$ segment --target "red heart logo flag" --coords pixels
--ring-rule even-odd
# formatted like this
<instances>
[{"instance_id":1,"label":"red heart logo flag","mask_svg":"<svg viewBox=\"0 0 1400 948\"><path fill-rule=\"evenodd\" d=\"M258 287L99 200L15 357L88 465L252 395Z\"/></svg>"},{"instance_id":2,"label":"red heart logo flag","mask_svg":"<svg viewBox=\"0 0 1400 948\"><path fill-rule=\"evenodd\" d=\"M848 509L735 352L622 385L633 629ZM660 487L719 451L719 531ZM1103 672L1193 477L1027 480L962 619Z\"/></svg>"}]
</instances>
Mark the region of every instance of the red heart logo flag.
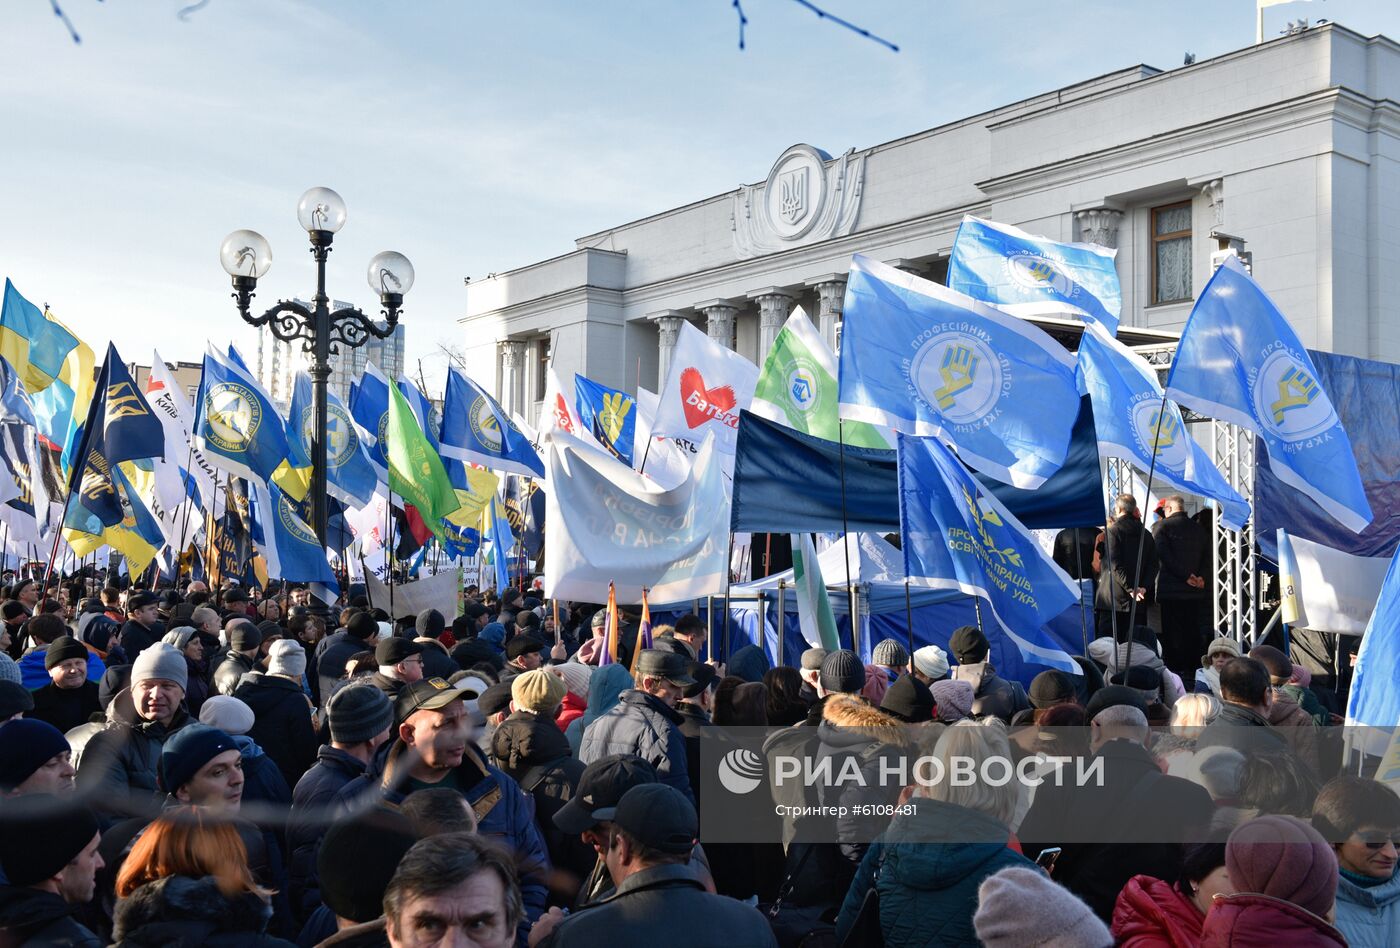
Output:
<instances>
[{"instance_id":1,"label":"red heart logo flag","mask_svg":"<svg viewBox=\"0 0 1400 948\"><path fill-rule=\"evenodd\" d=\"M736 404L732 386L723 386L713 389L706 389L701 372L694 367L687 367L681 373L680 390L686 423L692 430L710 421L718 421L731 427L737 427L738 417L732 410Z\"/></svg>"},{"instance_id":2,"label":"red heart logo flag","mask_svg":"<svg viewBox=\"0 0 1400 948\"><path fill-rule=\"evenodd\" d=\"M699 444L707 433L714 434L717 450L724 457L727 471L734 451L740 410L748 408L752 400L759 373L757 366L736 352L719 344L689 322L682 322L671 358L669 371L660 395L652 431L654 437L671 437Z\"/></svg>"}]
</instances>

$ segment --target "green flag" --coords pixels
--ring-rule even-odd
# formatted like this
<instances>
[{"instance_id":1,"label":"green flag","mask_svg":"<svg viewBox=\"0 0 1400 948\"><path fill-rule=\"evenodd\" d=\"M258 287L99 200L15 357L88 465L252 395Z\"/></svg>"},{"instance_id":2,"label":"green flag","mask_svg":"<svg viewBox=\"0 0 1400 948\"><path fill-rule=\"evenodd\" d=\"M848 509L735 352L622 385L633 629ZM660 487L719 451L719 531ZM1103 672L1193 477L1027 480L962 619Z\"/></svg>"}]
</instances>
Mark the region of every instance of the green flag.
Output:
<instances>
[{"instance_id":1,"label":"green flag","mask_svg":"<svg viewBox=\"0 0 1400 948\"><path fill-rule=\"evenodd\" d=\"M390 385L384 452L388 460L389 488L417 509L424 522L440 539L445 539L441 520L458 509L459 503L442 461L427 439L407 401L395 385Z\"/></svg>"},{"instance_id":2,"label":"green flag","mask_svg":"<svg viewBox=\"0 0 1400 948\"><path fill-rule=\"evenodd\" d=\"M848 444L864 447L887 448L892 446L876 427L866 423L849 421L840 426L837 409L838 393L836 359L800 306L790 316L776 338L763 366L750 408L754 413L816 437L836 442L840 436Z\"/></svg>"},{"instance_id":3,"label":"green flag","mask_svg":"<svg viewBox=\"0 0 1400 948\"><path fill-rule=\"evenodd\" d=\"M801 632L808 642L820 642L820 647L833 651L841 648L834 617L811 535L806 533L792 536L792 554L794 573L794 584L796 588Z\"/></svg>"}]
</instances>

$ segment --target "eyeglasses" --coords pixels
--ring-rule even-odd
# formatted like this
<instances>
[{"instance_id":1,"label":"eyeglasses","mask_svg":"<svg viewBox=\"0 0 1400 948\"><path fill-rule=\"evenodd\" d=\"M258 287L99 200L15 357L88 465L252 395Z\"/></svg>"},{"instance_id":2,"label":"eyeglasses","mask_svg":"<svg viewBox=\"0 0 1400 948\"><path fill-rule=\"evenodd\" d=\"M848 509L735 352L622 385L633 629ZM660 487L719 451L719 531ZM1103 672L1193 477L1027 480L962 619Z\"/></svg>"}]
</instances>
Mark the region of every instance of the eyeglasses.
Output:
<instances>
[{"instance_id":1,"label":"eyeglasses","mask_svg":"<svg viewBox=\"0 0 1400 948\"><path fill-rule=\"evenodd\" d=\"M1359 832L1355 834L1358 839L1368 850L1378 851L1384 848L1387 843L1391 843L1396 849L1400 851L1400 830L1393 834L1389 834L1382 832Z\"/></svg>"}]
</instances>

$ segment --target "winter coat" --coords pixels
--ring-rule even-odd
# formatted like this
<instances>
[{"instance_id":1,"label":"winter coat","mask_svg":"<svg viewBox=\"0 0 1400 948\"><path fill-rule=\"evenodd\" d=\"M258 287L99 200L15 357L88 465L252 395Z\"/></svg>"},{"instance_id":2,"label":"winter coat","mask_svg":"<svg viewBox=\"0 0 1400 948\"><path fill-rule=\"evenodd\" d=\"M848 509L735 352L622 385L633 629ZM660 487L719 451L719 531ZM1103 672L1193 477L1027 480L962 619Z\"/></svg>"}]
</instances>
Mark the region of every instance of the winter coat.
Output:
<instances>
[{"instance_id":1,"label":"winter coat","mask_svg":"<svg viewBox=\"0 0 1400 948\"><path fill-rule=\"evenodd\" d=\"M316 858L320 842L329 827L335 796L351 781L365 772L366 766L362 761L343 750L324 744L318 750L316 762L297 783L293 792L292 805L288 818L286 836L289 855L288 861L292 906L298 918L306 918L320 901Z\"/></svg>"},{"instance_id":2,"label":"winter coat","mask_svg":"<svg viewBox=\"0 0 1400 948\"><path fill-rule=\"evenodd\" d=\"M1286 741L1296 757L1316 775L1323 774L1320 743L1322 735L1312 717L1297 703L1275 688L1267 717L1268 722Z\"/></svg>"},{"instance_id":3,"label":"winter coat","mask_svg":"<svg viewBox=\"0 0 1400 948\"><path fill-rule=\"evenodd\" d=\"M1251 893L1237 893L1230 896L1217 896L1205 918L1200 944L1202 948L1328 948L1348 945L1343 934L1320 917L1293 903L1267 895Z\"/></svg>"},{"instance_id":4,"label":"winter coat","mask_svg":"<svg viewBox=\"0 0 1400 948\"><path fill-rule=\"evenodd\" d=\"M616 706L623 692L633 687L633 679L625 667L614 663L596 669L590 677L588 702L583 716L570 724L565 732L575 757L579 756L584 730L594 721Z\"/></svg>"},{"instance_id":5,"label":"winter coat","mask_svg":"<svg viewBox=\"0 0 1400 948\"><path fill-rule=\"evenodd\" d=\"M368 676L369 683L384 692L391 702L395 702L398 696L406 686L405 682L376 671Z\"/></svg>"},{"instance_id":6,"label":"winter coat","mask_svg":"<svg viewBox=\"0 0 1400 948\"><path fill-rule=\"evenodd\" d=\"M622 693L618 703L613 709L585 727L578 758L586 764L616 754L628 754L638 756L655 766L659 780L682 792L691 803L695 802L688 774L685 740L679 728L681 716L659 699L643 691L632 689Z\"/></svg>"},{"instance_id":7,"label":"winter coat","mask_svg":"<svg viewBox=\"0 0 1400 948\"><path fill-rule=\"evenodd\" d=\"M587 698L567 692L563 701L560 712L555 720L562 733L575 721L582 718L587 708Z\"/></svg>"},{"instance_id":8,"label":"winter coat","mask_svg":"<svg viewBox=\"0 0 1400 948\"><path fill-rule=\"evenodd\" d=\"M248 803L257 802L271 804L277 807L280 812L290 806L292 795L291 789L276 764L252 738L246 735L230 735L240 750L245 780L243 791L243 802Z\"/></svg>"},{"instance_id":9,"label":"winter coat","mask_svg":"<svg viewBox=\"0 0 1400 948\"><path fill-rule=\"evenodd\" d=\"M1149 601L1156 584L1158 569L1158 557L1155 542L1136 517L1124 516L1113 521L1107 528L1107 536L1095 547L1101 558L1101 571L1096 593L1095 608L1106 611L1129 612L1132 607L1131 591L1137 587L1146 587ZM1140 543L1142 567L1138 570L1138 552ZM1140 614L1147 600L1138 606Z\"/></svg>"},{"instance_id":10,"label":"winter coat","mask_svg":"<svg viewBox=\"0 0 1400 948\"><path fill-rule=\"evenodd\" d=\"M104 943L93 933L73 918L73 911L78 907L67 903L60 895L29 887L0 886L0 932L4 937L0 942L18 948L100 948Z\"/></svg>"},{"instance_id":11,"label":"winter coat","mask_svg":"<svg viewBox=\"0 0 1400 948\"><path fill-rule=\"evenodd\" d=\"M553 816L573 797L584 768L583 763L572 756L567 740L551 719L518 710L503 721L493 734L491 755L494 763L521 786L534 800L537 824L545 841L553 866L569 870L581 880L588 875L596 862L596 854L591 846L583 844L578 834L565 834L554 825Z\"/></svg>"},{"instance_id":12,"label":"winter coat","mask_svg":"<svg viewBox=\"0 0 1400 948\"><path fill-rule=\"evenodd\" d=\"M1151 876L1138 875L1130 879L1119 894L1113 911L1111 931L1119 948L1189 948L1199 944L1204 917L1194 904L1169 883Z\"/></svg>"},{"instance_id":13,"label":"winter coat","mask_svg":"<svg viewBox=\"0 0 1400 948\"><path fill-rule=\"evenodd\" d=\"M997 675L996 670L988 661L955 666L951 678L967 682L973 687L975 699L992 697L999 703L1006 707L1006 724L1016 713L1032 708L1022 685L1018 682L1009 681Z\"/></svg>"},{"instance_id":14,"label":"winter coat","mask_svg":"<svg viewBox=\"0 0 1400 948\"><path fill-rule=\"evenodd\" d=\"M381 918L340 930L321 942L317 943L316 948L389 948L385 918Z\"/></svg>"},{"instance_id":15,"label":"winter coat","mask_svg":"<svg viewBox=\"0 0 1400 948\"><path fill-rule=\"evenodd\" d=\"M881 769L902 757L906 741L903 723L873 707L857 696L841 694L831 696L824 705L813 762L814 767L823 768L829 757L832 774L842 774L854 757L863 779L859 782L852 780L837 784L824 781L816 783L817 801L820 806L845 808L847 814L835 818L835 832L841 855L849 864L851 873L861 863L870 842L883 831L890 820L889 815L857 815L857 805L894 804L902 788L895 780L885 781L889 786L881 786Z\"/></svg>"},{"instance_id":16,"label":"winter coat","mask_svg":"<svg viewBox=\"0 0 1400 948\"><path fill-rule=\"evenodd\" d=\"M1289 683L1280 686L1276 686L1274 690L1276 695L1280 694L1300 705L1305 712L1310 715L1318 726L1328 726L1330 722L1330 714L1323 706L1317 695L1311 688L1298 684Z\"/></svg>"},{"instance_id":17,"label":"winter coat","mask_svg":"<svg viewBox=\"0 0 1400 948\"><path fill-rule=\"evenodd\" d=\"M164 634L164 625L158 621L149 628L132 619L127 619L121 628L119 642L121 648L130 662L134 663L140 652L160 641Z\"/></svg>"},{"instance_id":18,"label":"winter coat","mask_svg":"<svg viewBox=\"0 0 1400 948\"><path fill-rule=\"evenodd\" d=\"M256 669L255 660L241 653L229 650L214 672L212 680L214 692L221 695L232 696L239 686L243 675Z\"/></svg>"},{"instance_id":19,"label":"winter coat","mask_svg":"<svg viewBox=\"0 0 1400 948\"><path fill-rule=\"evenodd\" d=\"M347 631L342 630L326 637L316 647L317 674L319 683L319 692L323 706L328 702L333 691L334 683L344 675L346 666L350 659L361 652L373 650L374 644L353 636Z\"/></svg>"},{"instance_id":20,"label":"winter coat","mask_svg":"<svg viewBox=\"0 0 1400 948\"><path fill-rule=\"evenodd\" d=\"M294 787L315 761L319 744L311 718L312 708L298 681L252 671L245 676L234 693L235 697L245 702L255 713L255 722L248 733L279 768L289 788Z\"/></svg>"},{"instance_id":21,"label":"winter coat","mask_svg":"<svg viewBox=\"0 0 1400 948\"><path fill-rule=\"evenodd\" d=\"M1268 720L1252 709L1225 702L1219 715L1201 731L1197 739L1197 751L1214 746L1227 746L1239 751L1247 757L1253 754L1268 753L1280 753L1288 750L1289 745L1284 735L1277 729L1271 726Z\"/></svg>"},{"instance_id":22,"label":"winter coat","mask_svg":"<svg viewBox=\"0 0 1400 948\"><path fill-rule=\"evenodd\" d=\"M26 713L26 717L42 720L65 732L81 725L91 719L93 715L101 712L97 686L92 681L85 681L78 689L62 689L50 682L33 693L34 710Z\"/></svg>"},{"instance_id":23,"label":"winter coat","mask_svg":"<svg viewBox=\"0 0 1400 948\"><path fill-rule=\"evenodd\" d=\"M1008 848L1009 830L993 818L975 810L919 797L915 814L895 818L885 835L870 845L857 871L837 918L837 938L843 940L856 918L876 872L880 924L886 948L913 948L917 946L957 946L978 944L971 920L978 907L978 887L987 877L1008 867L1032 868L1030 860Z\"/></svg>"},{"instance_id":24,"label":"winter coat","mask_svg":"<svg viewBox=\"0 0 1400 948\"><path fill-rule=\"evenodd\" d=\"M515 857L525 911L523 926L527 929L545 910L550 865L545 844L536 824L533 799L522 791L514 780L486 761L484 755L468 743L461 763L452 774L454 785L478 816L478 834L501 841ZM364 774L349 781L336 795L336 805L343 812L357 812L382 802L397 806L411 792L407 770L402 761L406 747L399 739L381 746Z\"/></svg>"},{"instance_id":25,"label":"winter coat","mask_svg":"<svg viewBox=\"0 0 1400 948\"><path fill-rule=\"evenodd\" d=\"M1090 657L1106 669L1106 677L1130 667L1146 667L1157 671L1161 682L1160 691L1162 703L1171 708L1186 692L1180 677L1168 668L1157 651L1140 641L1115 642L1109 635L1092 640L1088 649Z\"/></svg>"},{"instance_id":26,"label":"winter coat","mask_svg":"<svg viewBox=\"0 0 1400 948\"><path fill-rule=\"evenodd\" d=\"M1193 575L1209 580L1211 567L1211 548L1209 535L1205 529L1189 518L1183 510L1170 515L1153 525L1151 533L1156 549L1159 566L1156 588L1156 598L1160 601L1198 600L1207 597L1207 587L1196 588L1187 584L1188 578Z\"/></svg>"},{"instance_id":27,"label":"winter coat","mask_svg":"<svg viewBox=\"0 0 1400 948\"><path fill-rule=\"evenodd\" d=\"M21 676L21 682L25 688L34 691L50 685L52 680L45 666L46 647L34 648L26 652L17 663ZM87 654L87 680L95 683L99 683L108 666L103 660L90 650Z\"/></svg>"},{"instance_id":28,"label":"winter coat","mask_svg":"<svg viewBox=\"0 0 1400 948\"><path fill-rule=\"evenodd\" d=\"M624 879L613 893L566 918L542 943L540 948L657 948L711 948L718 945L739 948L777 948L777 942L766 917L754 908L735 900L706 892L690 865L668 864L641 870Z\"/></svg>"},{"instance_id":29,"label":"winter coat","mask_svg":"<svg viewBox=\"0 0 1400 948\"><path fill-rule=\"evenodd\" d=\"M271 907L254 893L246 893L233 898L224 897L212 876L197 879L181 876L170 876L143 885L116 904L113 935L114 948L271 948L291 948L292 943L264 934L271 916Z\"/></svg>"},{"instance_id":30,"label":"winter coat","mask_svg":"<svg viewBox=\"0 0 1400 948\"><path fill-rule=\"evenodd\" d=\"M1400 943L1400 872L1395 872L1388 881L1369 888L1361 888L1345 876L1340 876L1335 905L1335 925L1346 937L1348 944L1354 948L1392 948Z\"/></svg>"},{"instance_id":31,"label":"winter coat","mask_svg":"<svg viewBox=\"0 0 1400 948\"><path fill-rule=\"evenodd\" d=\"M82 755L76 778L77 789L88 795L91 805L111 822L127 816L152 816L158 811L164 795L157 788L157 774L160 752L169 736L192 721L182 707L177 710L168 728L158 722L141 719L129 704L118 699L110 707L112 720L102 731L92 737Z\"/></svg>"},{"instance_id":32,"label":"winter coat","mask_svg":"<svg viewBox=\"0 0 1400 948\"><path fill-rule=\"evenodd\" d=\"M427 637L419 637L413 640L423 647L422 657L424 673L423 678L432 678L437 677L446 680L461 669L448 653L447 649L438 640Z\"/></svg>"}]
</instances>

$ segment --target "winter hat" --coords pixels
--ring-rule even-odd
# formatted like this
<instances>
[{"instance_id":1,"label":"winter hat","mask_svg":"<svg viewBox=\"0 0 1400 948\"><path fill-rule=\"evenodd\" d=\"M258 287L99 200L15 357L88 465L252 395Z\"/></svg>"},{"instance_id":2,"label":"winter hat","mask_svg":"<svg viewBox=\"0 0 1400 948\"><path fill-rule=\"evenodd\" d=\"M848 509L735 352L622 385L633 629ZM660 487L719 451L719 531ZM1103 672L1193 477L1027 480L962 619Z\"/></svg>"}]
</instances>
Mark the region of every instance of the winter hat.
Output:
<instances>
[{"instance_id":1,"label":"winter hat","mask_svg":"<svg viewBox=\"0 0 1400 948\"><path fill-rule=\"evenodd\" d=\"M762 682L764 676L771 668L771 663L764 649L756 645L747 645L737 650L730 656L726 666L727 674L741 678L746 682L753 683Z\"/></svg>"},{"instance_id":2,"label":"winter hat","mask_svg":"<svg viewBox=\"0 0 1400 948\"><path fill-rule=\"evenodd\" d=\"M164 792L173 793L190 781L202 767L219 754L232 750L238 750L239 746L229 734L206 725L191 723L179 729L166 741L161 750L158 769L159 785Z\"/></svg>"},{"instance_id":3,"label":"winter hat","mask_svg":"<svg viewBox=\"0 0 1400 948\"><path fill-rule=\"evenodd\" d=\"M73 637L64 634L48 645L45 651L44 665L46 670L51 670L63 661L74 659L82 659L86 661L89 653L85 647Z\"/></svg>"},{"instance_id":4,"label":"winter hat","mask_svg":"<svg viewBox=\"0 0 1400 948\"><path fill-rule=\"evenodd\" d=\"M1136 645L1148 647L1153 653L1159 656L1161 651L1158 638L1155 631L1150 626L1138 625L1133 628L1131 638Z\"/></svg>"},{"instance_id":5,"label":"winter hat","mask_svg":"<svg viewBox=\"0 0 1400 948\"><path fill-rule=\"evenodd\" d=\"M205 725L222 731L230 735L246 735L254 725L256 720L255 714L249 705L237 697L222 695L214 695L207 698L201 706L198 720Z\"/></svg>"},{"instance_id":6,"label":"winter hat","mask_svg":"<svg viewBox=\"0 0 1400 948\"><path fill-rule=\"evenodd\" d=\"M6 622L13 621L22 617L27 617L29 614L28 610L20 603L16 600L11 599L0 605L0 614Z\"/></svg>"},{"instance_id":7,"label":"winter hat","mask_svg":"<svg viewBox=\"0 0 1400 948\"><path fill-rule=\"evenodd\" d=\"M478 638L492 646L499 653L503 652L506 635L505 626L498 622L492 622L483 627Z\"/></svg>"},{"instance_id":8,"label":"winter hat","mask_svg":"<svg viewBox=\"0 0 1400 948\"><path fill-rule=\"evenodd\" d=\"M1147 703L1140 691L1121 685L1107 685L1097 691L1088 701L1085 708L1086 716L1090 722L1100 712L1110 707L1122 705L1134 707L1147 714Z\"/></svg>"},{"instance_id":9,"label":"winter hat","mask_svg":"<svg viewBox=\"0 0 1400 948\"><path fill-rule=\"evenodd\" d=\"M182 652L188 647L190 641L196 633L192 627L185 626L168 631L161 641Z\"/></svg>"},{"instance_id":10,"label":"winter hat","mask_svg":"<svg viewBox=\"0 0 1400 948\"><path fill-rule=\"evenodd\" d=\"M393 726L393 707L387 695L378 688L368 684L359 684L343 688L330 698L327 709L331 738L334 742L348 745L369 741Z\"/></svg>"},{"instance_id":11,"label":"winter hat","mask_svg":"<svg viewBox=\"0 0 1400 948\"><path fill-rule=\"evenodd\" d=\"M283 635L284 630L278 622L266 619L256 623L257 630L258 629L263 641L270 639L279 638Z\"/></svg>"},{"instance_id":12,"label":"winter hat","mask_svg":"<svg viewBox=\"0 0 1400 948\"><path fill-rule=\"evenodd\" d=\"M446 626L445 619L442 613L435 609L429 608L419 613L416 619L414 628L418 636L436 639L441 636Z\"/></svg>"},{"instance_id":13,"label":"winter hat","mask_svg":"<svg viewBox=\"0 0 1400 948\"><path fill-rule=\"evenodd\" d=\"M950 666L947 654L943 649L935 645L930 645L917 648L913 654L913 663L916 670L936 681L946 676Z\"/></svg>"},{"instance_id":14,"label":"winter hat","mask_svg":"<svg viewBox=\"0 0 1400 948\"><path fill-rule=\"evenodd\" d=\"M1290 902L1323 917L1334 905L1339 875L1337 858L1331 847L1317 830L1307 823L1290 816L1270 815L1251 820L1236 828L1227 839L1225 859L1232 886L1242 893L1258 893Z\"/></svg>"},{"instance_id":15,"label":"winter hat","mask_svg":"<svg viewBox=\"0 0 1400 948\"><path fill-rule=\"evenodd\" d=\"M1206 651L1201 657L1201 664L1204 669L1212 666L1211 656L1215 653L1220 652L1228 653L1233 657L1243 657L1238 644L1231 638L1222 636L1211 641Z\"/></svg>"},{"instance_id":16,"label":"winter hat","mask_svg":"<svg viewBox=\"0 0 1400 948\"><path fill-rule=\"evenodd\" d=\"M1258 660L1267 668L1273 685L1285 684L1292 675L1292 664L1288 657L1280 650L1272 646L1266 645L1259 645L1249 650L1248 657Z\"/></svg>"},{"instance_id":17,"label":"winter hat","mask_svg":"<svg viewBox=\"0 0 1400 948\"><path fill-rule=\"evenodd\" d=\"M92 843L99 830L98 820L88 807L74 800L47 794L33 794L7 801L0 813L0 866L11 886L25 887L44 882L60 872Z\"/></svg>"},{"instance_id":18,"label":"winter hat","mask_svg":"<svg viewBox=\"0 0 1400 948\"><path fill-rule=\"evenodd\" d=\"M509 704L512 699L512 684L509 680L492 685L483 692L478 699L478 711L486 718L508 709Z\"/></svg>"},{"instance_id":19,"label":"winter hat","mask_svg":"<svg viewBox=\"0 0 1400 948\"><path fill-rule=\"evenodd\" d=\"M132 665L110 667L104 672L98 684L98 701L102 709L106 711L108 707L119 694L126 691L130 685Z\"/></svg>"},{"instance_id":20,"label":"winter hat","mask_svg":"<svg viewBox=\"0 0 1400 948\"><path fill-rule=\"evenodd\" d=\"M450 655L460 668L469 669L481 662L486 662L499 670L502 663L499 652L486 642L478 639L470 639L457 645L451 650Z\"/></svg>"},{"instance_id":21,"label":"winter hat","mask_svg":"<svg viewBox=\"0 0 1400 948\"><path fill-rule=\"evenodd\" d=\"M379 628L377 623L372 616L365 612L359 612L351 618L346 627L349 636L364 641L368 641L378 635Z\"/></svg>"},{"instance_id":22,"label":"winter hat","mask_svg":"<svg viewBox=\"0 0 1400 948\"><path fill-rule=\"evenodd\" d=\"M17 719L0 726L0 791L7 792L13 790L26 780L48 761L71 748L63 733L49 723L36 719Z\"/></svg>"},{"instance_id":23,"label":"winter hat","mask_svg":"<svg viewBox=\"0 0 1400 948\"><path fill-rule=\"evenodd\" d=\"M866 678L860 693L872 706L879 707L890 684L888 676L884 669L872 663L864 666Z\"/></svg>"},{"instance_id":24,"label":"winter hat","mask_svg":"<svg viewBox=\"0 0 1400 948\"><path fill-rule=\"evenodd\" d=\"M306 653L299 642L289 639L281 639L272 644L268 653L268 674L284 676L299 681L305 672L307 665Z\"/></svg>"},{"instance_id":25,"label":"winter hat","mask_svg":"<svg viewBox=\"0 0 1400 948\"><path fill-rule=\"evenodd\" d=\"M232 651L245 652L260 646L263 640L263 635L258 626L245 618L239 618L227 627L229 646Z\"/></svg>"},{"instance_id":26,"label":"winter hat","mask_svg":"<svg viewBox=\"0 0 1400 948\"><path fill-rule=\"evenodd\" d=\"M1129 688L1140 693L1145 703L1149 705L1161 699L1161 674L1157 669L1142 665L1136 665L1113 672L1106 683L1111 686L1121 686Z\"/></svg>"},{"instance_id":27,"label":"winter hat","mask_svg":"<svg viewBox=\"0 0 1400 948\"><path fill-rule=\"evenodd\" d=\"M1044 709L1062 703L1074 701L1077 696L1072 682L1068 675L1060 671L1051 669L1040 673L1032 680L1028 693L1029 700L1034 709Z\"/></svg>"},{"instance_id":28,"label":"winter hat","mask_svg":"<svg viewBox=\"0 0 1400 948\"><path fill-rule=\"evenodd\" d=\"M808 649L803 652L800 658L800 666L803 671L819 671L829 652L824 648L818 647L813 647Z\"/></svg>"},{"instance_id":29,"label":"winter hat","mask_svg":"<svg viewBox=\"0 0 1400 948\"><path fill-rule=\"evenodd\" d=\"M1215 802L1223 803L1237 801L1241 789L1245 758L1241 752L1233 748L1222 746L1213 746L1198 751L1193 755L1180 775L1206 789Z\"/></svg>"},{"instance_id":30,"label":"winter hat","mask_svg":"<svg viewBox=\"0 0 1400 948\"><path fill-rule=\"evenodd\" d=\"M514 660L528 654L541 652L543 647L540 642L532 636L523 634L512 637L506 644L505 654L509 660Z\"/></svg>"},{"instance_id":31,"label":"winter hat","mask_svg":"<svg viewBox=\"0 0 1400 948\"><path fill-rule=\"evenodd\" d=\"M872 653L872 663L883 667L903 669L909 662L909 655L904 646L898 641L892 638L887 638L877 643Z\"/></svg>"},{"instance_id":32,"label":"winter hat","mask_svg":"<svg viewBox=\"0 0 1400 948\"><path fill-rule=\"evenodd\" d=\"M1312 672L1303 666L1298 664L1293 664L1290 679L1290 683L1296 684L1304 688L1308 688L1311 686Z\"/></svg>"},{"instance_id":33,"label":"winter hat","mask_svg":"<svg viewBox=\"0 0 1400 948\"><path fill-rule=\"evenodd\" d=\"M564 681L568 693L587 700L589 682L591 677L592 667L575 661L549 666L549 670L560 677Z\"/></svg>"},{"instance_id":34,"label":"winter hat","mask_svg":"<svg viewBox=\"0 0 1400 948\"><path fill-rule=\"evenodd\" d=\"M959 665L975 664L986 660L990 646L985 635L974 626L963 626L954 631L950 639L950 650Z\"/></svg>"},{"instance_id":35,"label":"winter hat","mask_svg":"<svg viewBox=\"0 0 1400 948\"><path fill-rule=\"evenodd\" d=\"M130 685L134 685L147 680L165 680L177 683L182 690L187 687L187 664L183 654L163 642L158 642L144 649L136 659L132 666Z\"/></svg>"},{"instance_id":36,"label":"winter hat","mask_svg":"<svg viewBox=\"0 0 1400 948\"><path fill-rule=\"evenodd\" d=\"M337 916L359 923L371 922L383 915L383 895L403 857L417 840L412 825L402 813L384 808L371 808L349 818L335 821L326 833L320 845L316 861L322 902Z\"/></svg>"},{"instance_id":37,"label":"winter hat","mask_svg":"<svg viewBox=\"0 0 1400 948\"><path fill-rule=\"evenodd\" d=\"M511 684L511 698L517 708L539 714L546 714L551 712L561 704L568 690L563 679L542 668L525 672L514 677Z\"/></svg>"},{"instance_id":38,"label":"winter hat","mask_svg":"<svg viewBox=\"0 0 1400 948\"><path fill-rule=\"evenodd\" d=\"M820 686L828 692L851 694L858 694L865 685L866 677L865 668L853 650L839 649L830 652L823 661L819 679Z\"/></svg>"},{"instance_id":39,"label":"winter hat","mask_svg":"<svg viewBox=\"0 0 1400 948\"><path fill-rule=\"evenodd\" d=\"M950 679L942 679L929 686L936 705L937 720L947 723L952 723L966 718L970 715L974 697L974 689L969 682Z\"/></svg>"},{"instance_id":40,"label":"winter hat","mask_svg":"<svg viewBox=\"0 0 1400 948\"><path fill-rule=\"evenodd\" d=\"M1113 936L1086 903L1037 869L1016 866L1007 868L986 878L978 889L978 907L972 919L977 937L985 948L1020 948L1034 946L1045 948L1106 948L1114 944Z\"/></svg>"},{"instance_id":41,"label":"winter hat","mask_svg":"<svg viewBox=\"0 0 1400 948\"><path fill-rule=\"evenodd\" d=\"M928 685L910 675L906 675L898 678L888 689L880 705L882 710L907 723L919 723L933 720L934 699Z\"/></svg>"},{"instance_id":42,"label":"winter hat","mask_svg":"<svg viewBox=\"0 0 1400 948\"><path fill-rule=\"evenodd\" d=\"M7 680L0 680L0 720L7 720L18 714L23 714L33 710L34 706L31 692L22 685L19 680L13 681ZM15 666L11 659L10 666ZM5 663L0 660L0 666ZM8 655L3 657L8 660Z\"/></svg>"},{"instance_id":43,"label":"winter hat","mask_svg":"<svg viewBox=\"0 0 1400 948\"><path fill-rule=\"evenodd\" d=\"M391 666L396 665L415 655L420 655L425 647L413 641L401 638L386 638L378 643L375 649L375 663L380 666Z\"/></svg>"}]
</instances>

